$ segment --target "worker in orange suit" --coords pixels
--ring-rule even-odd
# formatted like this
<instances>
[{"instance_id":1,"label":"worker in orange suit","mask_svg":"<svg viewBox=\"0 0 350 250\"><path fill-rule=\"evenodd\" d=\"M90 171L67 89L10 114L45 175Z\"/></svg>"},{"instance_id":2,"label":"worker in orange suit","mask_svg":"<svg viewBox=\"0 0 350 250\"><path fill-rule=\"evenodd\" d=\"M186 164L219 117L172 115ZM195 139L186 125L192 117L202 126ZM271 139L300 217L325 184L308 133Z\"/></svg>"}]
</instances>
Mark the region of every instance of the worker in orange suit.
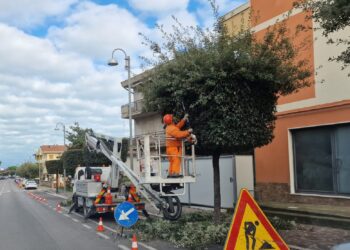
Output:
<instances>
[{"instance_id":1,"label":"worker in orange suit","mask_svg":"<svg viewBox=\"0 0 350 250\"><path fill-rule=\"evenodd\" d=\"M169 170L169 178L178 178L182 177L181 172L181 167L182 145L182 139L189 137L192 132L192 128L181 132L181 129L185 124L188 118L187 113L184 117L178 124L174 124L173 119L173 114L167 114L163 117L163 121L166 126L165 133L166 131L166 152L168 159L170 163Z\"/></svg>"}]
</instances>

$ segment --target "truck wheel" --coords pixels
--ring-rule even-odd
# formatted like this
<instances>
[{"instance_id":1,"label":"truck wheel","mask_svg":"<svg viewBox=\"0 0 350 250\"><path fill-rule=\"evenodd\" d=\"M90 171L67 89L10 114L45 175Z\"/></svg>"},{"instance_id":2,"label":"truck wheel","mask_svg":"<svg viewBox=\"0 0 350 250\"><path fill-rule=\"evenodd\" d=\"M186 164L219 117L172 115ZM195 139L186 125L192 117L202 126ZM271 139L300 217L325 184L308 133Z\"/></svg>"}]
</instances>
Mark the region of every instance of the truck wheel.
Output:
<instances>
[{"instance_id":1,"label":"truck wheel","mask_svg":"<svg viewBox=\"0 0 350 250\"><path fill-rule=\"evenodd\" d=\"M73 194L72 201L74 205L75 203L74 210L74 211L78 213L80 210L80 209L78 205L78 199L75 194L74 196Z\"/></svg>"},{"instance_id":2,"label":"truck wheel","mask_svg":"<svg viewBox=\"0 0 350 250\"><path fill-rule=\"evenodd\" d=\"M86 205L86 200L84 197L83 206L83 214L85 219L87 219L89 215L89 209Z\"/></svg>"},{"instance_id":3,"label":"truck wheel","mask_svg":"<svg viewBox=\"0 0 350 250\"><path fill-rule=\"evenodd\" d=\"M165 200L166 206L162 208L164 218L168 220L174 221L180 218L182 211L182 206L180 200L177 196L164 196L166 197L161 197Z\"/></svg>"}]
</instances>

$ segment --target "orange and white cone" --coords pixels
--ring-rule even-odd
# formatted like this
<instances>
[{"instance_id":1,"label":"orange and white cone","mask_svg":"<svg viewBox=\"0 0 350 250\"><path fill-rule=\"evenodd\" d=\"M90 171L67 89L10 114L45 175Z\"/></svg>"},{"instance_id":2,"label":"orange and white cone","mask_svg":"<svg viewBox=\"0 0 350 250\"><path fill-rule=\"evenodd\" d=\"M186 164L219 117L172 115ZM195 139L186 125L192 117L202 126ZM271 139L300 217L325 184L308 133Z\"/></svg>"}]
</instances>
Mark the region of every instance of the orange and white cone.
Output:
<instances>
[{"instance_id":1,"label":"orange and white cone","mask_svg":"<svg viewBox=\"0 0 350 250\"><path fill-rule=\"evenodd\" d=\"M56 210L57 212L61 212L61 207L60 203L57 203Z\"/></svg>"},{"instance_id":2,"label":"orange and white cone","mask_svg":"<svg viewBox=\"0 0 350 250\"><path fill-rule=\"evenodd\" d=\"M97 229L95 229L99 232L103 232L104 230L103 222L102 221L102 217L100 217Z\"/></svg>"},{"instance_id":3,"label":"orange and white cone","mask_svg":"<svg viewBox=\"0 0 350 250\"><path fill-rule=\"evenodd\" d=\"M133 234L132 241L132 246L131 250L138 250L138 246L136 236L137 235Z\"/></svg>"}]
</instances>

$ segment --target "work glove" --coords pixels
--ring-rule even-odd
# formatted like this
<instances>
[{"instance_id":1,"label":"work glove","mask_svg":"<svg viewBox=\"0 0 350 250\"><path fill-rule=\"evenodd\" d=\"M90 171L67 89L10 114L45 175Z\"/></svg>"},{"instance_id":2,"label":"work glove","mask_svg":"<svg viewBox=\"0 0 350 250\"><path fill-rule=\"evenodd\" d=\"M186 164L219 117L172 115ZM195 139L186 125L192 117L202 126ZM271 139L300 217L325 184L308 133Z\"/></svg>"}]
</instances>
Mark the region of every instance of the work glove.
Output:
<instances>
[{"instance_id":1,"label":"work glove","mask_svg":"<svg viewBox=\"0 0 350 250\"><path fill-rule=\"evenodd\" d=\"M184 120L188 121L189 116L190 115L186 113L183 118Z\"/></svg>"},{"instance_id":2,"label":"work glove","mask_svg":"<svg viewBox=\"0 0 350 250\"><path fill-rule=\"evenodd\" d=\"M196 136L193 134L191 134L192 143L195 145L196 145L198 141L197 140Z\"/></svg>"}]
</instances>

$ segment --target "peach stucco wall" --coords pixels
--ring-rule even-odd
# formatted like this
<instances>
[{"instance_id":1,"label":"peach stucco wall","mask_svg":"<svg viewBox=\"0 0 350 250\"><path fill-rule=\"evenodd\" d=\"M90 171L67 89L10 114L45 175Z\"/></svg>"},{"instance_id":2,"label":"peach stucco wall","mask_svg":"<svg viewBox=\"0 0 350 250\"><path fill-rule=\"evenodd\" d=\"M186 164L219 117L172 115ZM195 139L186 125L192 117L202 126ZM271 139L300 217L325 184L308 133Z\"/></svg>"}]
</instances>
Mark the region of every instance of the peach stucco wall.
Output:
<instances>
[{"instance_id":1,"label":"peach stucco wall","mask_svg":"<svg viewBox=\"0 0 350 250\"><path fill-rule=\"evenodd\" d=\"M350 100L347 101L344 101L297 110L290 112L285 112L278 114L278 118L276 122L276 127L274 132L275 138L272 143L264 147L255 150L256 180L257 183L290 183L289 168L289 159L288 136L288 129L312 126L316 126L346 122L350 122Z\"/></svg>"}]
</instances>

